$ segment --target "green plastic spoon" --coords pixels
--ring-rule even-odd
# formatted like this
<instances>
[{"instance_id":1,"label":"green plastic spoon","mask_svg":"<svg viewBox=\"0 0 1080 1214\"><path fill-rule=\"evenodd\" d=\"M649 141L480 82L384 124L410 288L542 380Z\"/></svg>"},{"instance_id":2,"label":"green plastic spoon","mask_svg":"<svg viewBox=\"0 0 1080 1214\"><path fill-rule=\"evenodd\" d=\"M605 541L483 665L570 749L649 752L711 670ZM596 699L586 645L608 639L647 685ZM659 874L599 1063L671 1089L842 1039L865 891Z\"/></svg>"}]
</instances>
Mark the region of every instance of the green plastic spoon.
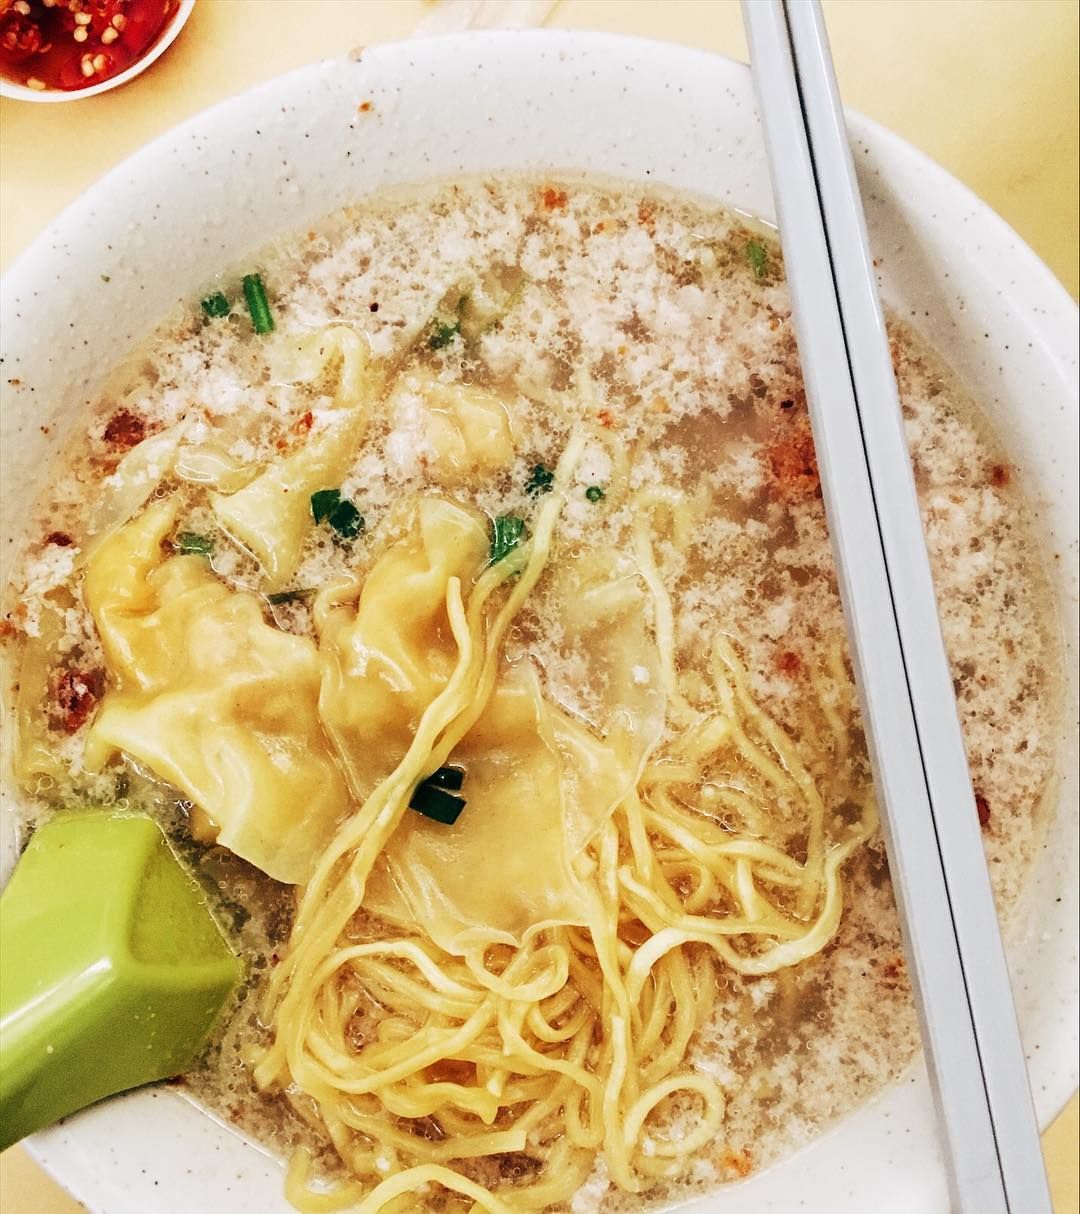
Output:
<instances>
[{"instance_id":1,"label":"green plastic spoon","mask_svg":"<svg viewBox=\"0 0 1080 1214\"><path fill-rule=\"evenodd\" d=\"M206 905L205 894L176 858L158 825L150 817L95 811L63 811L34 834L0 900L0 1149L106 1096L183 1072L195 1059L243 970Z\"/></svg>"}]
</instances>

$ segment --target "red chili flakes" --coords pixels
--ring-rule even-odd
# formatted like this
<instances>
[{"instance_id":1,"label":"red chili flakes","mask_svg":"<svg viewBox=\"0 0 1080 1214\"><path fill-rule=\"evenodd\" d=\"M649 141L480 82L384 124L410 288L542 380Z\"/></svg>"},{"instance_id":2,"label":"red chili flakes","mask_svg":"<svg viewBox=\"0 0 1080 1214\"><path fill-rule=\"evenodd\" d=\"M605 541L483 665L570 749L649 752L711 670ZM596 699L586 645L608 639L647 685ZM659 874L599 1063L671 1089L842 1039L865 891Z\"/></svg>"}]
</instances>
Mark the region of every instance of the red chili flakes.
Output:
<instances>
[{"instance_id":1,"label":"red chili flakes","mask_svg":"<svg viewBox=\"0 0 1080 1214\"><path fill-rule=\"evenodd\" d=\"M998 488L1003 488L1009 484L1011 479L1010 471L1007 465L1001 464L994 464L990 470L990 481L993 487Z\"/></svg>"},{"instance_id":2,"label":"red chili flakes","mask_svg":"<svg viewBox=\"0 0 1080 1214\"><path fill-rule=\"evenodd\" d=\"M794 399L788 398L780 401L780 406L781 410L788 411L794 409L796 403Z\"/></svg>"},{"instance_id":3,"label":"red chili flakes","mask_svg":"<svg viewBox=\"0 0 1080 1214\"><path fill-rule=\"evenodd\" d=\"M785 498L797 500L814 496L820 492L820 482L812 435L807 427L775 441L766 448L764 454L777 492Z\"/></svg>"},{"instance_id":4,"label":"red chili flakes","mask_svg":"<svg viewBox=\"0 0 1080 1214\"><path fill-rule=\"evenodd\" d=\"M753 1158L748 1148L740 1148L736 1149L728 1148L722 1154L720 1162L725 1171L741 1179L749 1175L753 1169Z\"/></svg>"},{"instance_id":5,"label":"red chili flakes","mask_svg":"<svg viewBox=\"0 0 1080 1214\"><path fill-rule=\"evenodd\" d=\"M29 13L24 13L17 10L12 11L12 5L0 4L0 19L3 23L0 33L0 49L13 60L22 60L40 52L43 44L43 35L40 25L30 17Z\"/></svg>"},{"instance_id":6,"label":"red chili flakes","mask_svg":"<svg viewBox=\"0 0 1080 1214\"><path fill-rule=\"evenodd\" d=\"M371 113L374 109L373 101L366 100L359 104L357 108L359 113Z\"/></svg>"},{"instance_id":7,"label":"red chili flakes","mask_svg":"<svg viewBox=\"0 0 1080 1214\"><path fill-rule=\"evenodd\" d=\"M66 547L71 546L74 542L72 537L65 532L59 531L54 531L49 534L45 540L46 545L61 547Z\"/></svg>"},{"instance_id":8,"label":"red chili flakes","mask_svg":"<svg viewBox=\"0 0 1080 1214\"><path fill-rule=\"evenodd\" d=\"M74 733L85 723L94 709L104 689L103 671L98 670L86 671L68 670L61 673L55 684L54 699L54 708L49 717L53 725L67 733Z\"/></svg>"},{"instance_id":9,"label":"red chili flakes","mask_svg":"<svg viewBox=\"0 0 1080 1214\"><path fill-rule=\"evenodd\" d=\"M615 423L615 419L611 411L605 408L598 411L596 416L601 425L609 429L614 427Z\"/></svg>"},{"instance_id":10,"label":"red chili flakes","mask_svg":"<svg viewBox=\"0 0 1080 1214\"><path fill-rule=\"evenodd\" d=\"M565 210L568 202L568 196L565 190L557 189L553 187L546 187L542 192L542 200L544 207L548 210Z\"/></svg>"},{"instance_id":11,"label":"red chili flakes","mask_svg":"<svg viewBox=\"0 0 1080 1214\"><path fill-rule=\"evenodd\" d=\"M775 666L780 673L793 677L801 672L803 664L799 655L793 651L782 651L775 657Z\"/></svg>"},{"instance_id":12,"label":"red chili flakes","mask_svg":"<svg viewBox=\"0 0 1080 1214\"><path fill-rule=\"evenodd\" d=\"M300 434L310 431L313 425L313 412L307 411L297 419L293 426L294 431Z\"/></svg>"},{"instance_id":13,"label":"red chili flakes","mask_svg":"<svg viewBox=\"0 0 1080 1214\"><path fill-rule=\"evenodd\" d=\"M146 424L142 418L127 409L120 409L111 417L103 432L103 438L119 450L129 450L140 443L146 436Z\"/></svg>"},{"instance_id":14,"label":"red chili flakes","mask_svg":"<svg viewBox=\"0 0 1080 1214\"><path fill-rule=\"evenodd\" d=\"M884 986L888 989L893 990L897 988L902 981L905 970L905 962L903 956L898 954L883 964L880 971L880 975Z\"/></svg>"},{"instance_id":15,"label":"red chili flakes","mask_svg":"<svg viewBox=\"0 0 1080 1214\"><path fill-rule=\"evenodd\" d=\"M991 815L991 812L988 800L981 793L975 792L975 801L980 827L985 830L989 827Z\"/></svg>"}]
</instances>

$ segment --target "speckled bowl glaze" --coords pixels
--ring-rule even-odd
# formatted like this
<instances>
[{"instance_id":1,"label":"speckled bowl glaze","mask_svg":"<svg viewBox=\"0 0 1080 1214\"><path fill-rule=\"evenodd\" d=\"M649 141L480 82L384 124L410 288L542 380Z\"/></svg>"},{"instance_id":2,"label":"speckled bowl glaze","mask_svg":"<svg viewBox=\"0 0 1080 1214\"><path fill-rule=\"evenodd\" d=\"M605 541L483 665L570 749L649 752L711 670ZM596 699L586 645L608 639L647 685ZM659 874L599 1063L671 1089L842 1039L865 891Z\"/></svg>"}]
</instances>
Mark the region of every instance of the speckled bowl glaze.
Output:
<instances>
[{"instance_id":1,"label":"speckled bowl glaze","mask_svg":"<svg viewBox=\"0 0 1080 1214\"><path fill-rule=\"evenodd\" d=\"M744 66L686 49L602 35L528 32L473 34L387 46L301 70L200 115L117 168L50 227L9 273L3 290L3 506L10 527L0 557L8 566L23 503L34 493L43 467L106 373L180 299L192 299L222 265L349 200L392 185L488 170L584 169L691 190L768 218L774 211L749 75ZM1052 276L1007 226L953 179L890 134L853 115L851 126L871 237L887 300L929 336L976 392L1007 442L1038 513L1069 647L1077 636L1077 319L1075 306ZM32 1141L37 1157L96 1213L286 1212L279 1163L165 1088L133 1094L82 1114ZM901 1082L778 1166L695 1204L693 1210L742 1214L818 1210L836 1214L944 1214L948 1203L927 1078L919 1065ZM1071 737L1064 739L1059 805L1012 945L1013 973L1039 1116L1046 1124L1074 1088L1077 1045L1077 772ZM1075 681L1063 720L1074 721ZM78 321L93 314L92 342Z\"/></svg>"}]
</instances>

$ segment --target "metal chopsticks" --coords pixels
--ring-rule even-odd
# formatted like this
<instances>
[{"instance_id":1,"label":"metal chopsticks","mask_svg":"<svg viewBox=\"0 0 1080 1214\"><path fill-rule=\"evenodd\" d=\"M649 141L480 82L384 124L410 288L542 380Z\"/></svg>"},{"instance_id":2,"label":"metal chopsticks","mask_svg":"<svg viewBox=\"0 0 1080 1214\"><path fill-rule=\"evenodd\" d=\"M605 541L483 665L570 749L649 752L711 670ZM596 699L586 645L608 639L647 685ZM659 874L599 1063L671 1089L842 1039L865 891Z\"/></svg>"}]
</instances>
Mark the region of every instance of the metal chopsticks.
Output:
<instances>
[{"instance_id":1,"label":"metal chopsticks","mask_svg":"<svg viewBox=\"0 0 1080 1214\"><path fill-rule=\"evenodd\" d=\"M954 1209L970 1214L1049 1214L1050 1204L1030 1092L935 599L884 324L875 284L861 204L818 0L744 0L743 6L817 455L891 870L948 1160Z\"/></svg>"}]
</instances>

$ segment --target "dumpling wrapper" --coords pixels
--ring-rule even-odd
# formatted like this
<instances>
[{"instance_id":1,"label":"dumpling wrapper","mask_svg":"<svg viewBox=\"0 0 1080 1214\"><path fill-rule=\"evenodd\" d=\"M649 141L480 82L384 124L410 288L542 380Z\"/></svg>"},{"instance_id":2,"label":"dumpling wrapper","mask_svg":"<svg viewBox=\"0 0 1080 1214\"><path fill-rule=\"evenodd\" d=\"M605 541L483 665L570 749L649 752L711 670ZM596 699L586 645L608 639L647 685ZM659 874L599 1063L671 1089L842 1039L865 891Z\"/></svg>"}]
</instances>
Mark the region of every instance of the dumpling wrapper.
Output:
<instances>
[{"instance_id":1,"label":"dumpling wrapper","mask_svg":"<svg viewBox=\"0 0 1080 1214\"><path fill-rule=\"evenodd\" d=\"M313 642L266 625L257 596L232 591L215 578L206 560L197 556L164 556L161 543L176 521L177 503L171 498L157 503L104 541L89 563L83 592L102 639L111 686L87 735L86 768L97 771L119 749L183 792L218 828L217 841L272 877L285 883L304 883L351 803L346 786L318 720L319 659Z\"/></svg>"},{"instance_id":2,"label":"dumpling wrapper","mask_svg":"<svg viewBox=\"0 0 1080 1214\"><path fill-rule=\"evenodd\" d=\"M314 612L322 665L320 713L339 753L358 801L362 802L404 757L424 711L446 684L457 658L445 605L449 579L459 577L464 595L488 558L489 544L482 514L441 498L421 498L413 505L406 535L392 544L373 565L356 600L356 584L348 582L326 588L316 600Z\"/></svg>"},{"instance_id":3,"label":"dumpling wrapper","mask_svg":"<svg viewBox=\"0 0 1080 1214\"><path fill-rule=\"evenodd\" d=\"M514 441L508 411L499 397L475 385L445 384L427 373L414 373L401 377L395 385L389 403L391 415L408 415L410 403L416 402L421 410L420 427L427 457L427 471L439 485L451 489L474 477L505 469L514 459Z\"/></svg>"},{"instance_id":4,"label":"dumpling wrapper","mask_svg":"<svg viewBox=\"0 0 1080 1214\"><path fill-rule=\"evenodd\" d=\"M625 694L630 703L608 702L605 720L614 725L610 739L599 736L543 697L530 658L504 665L484 713L448 760L465 768L465 809L452 827L432 822L410 811L392 836L368 885L365 906L405 926L419 926L445 950L456 953L487 942L517 943L541 925L588 922L590 893L574 872L573 860L636 780L646 752L655 743L663 713L662 694L643 617L642 594L636 584L623 586L618 604L574 626L583 643L593 627L617 634L614 647L633 668L646 669L648 684L643 687L630 671L617 678L612 644L604 644L603 696ZM423 711L446 684L457 656L444 605L449 577L458 577L466 589L487 561L487 535L476 513L450 501L428 497L418 501L409 531L375 562L353 607L355 586L325 590L315 609L324 674L319 708L358 799L365 798L405 755Z\"/></svg>"},{"instance_id":5,"label":"dumpling wrapper","mask_svg":"<svg viewBox=\"0 0 1080 1214\"><path fill-rule=\"evenodd\" d=\"M546 611L560 622L562 633L561 649L581 657L568 673L548 671L548 694L572 715L583 719L621 751L636 780L662 735L667 707L664 673L650 623L652 601L633 557L611 548L583 548L574 559L558 563L552 570L546 593Z\"/></svg>"},{"instance_id":6,"label":"dumpling wrapper","mask_svg":"<svg viewBox=\"0 0 1080 1214\"><path fill-rule=\"evenodd\" d=\"M249 483L232 494L212 493L210 503L223 528L255 556L265 573L267 590L277 590L288 582L299 564L304 543L313 521L310 496L321 490L338 488L355 459L368 423L368 406L378 387L378 376L372 371L367 344L349 328L337 325L299 340L291 339L277 357L279 375L299 381L315 379L333 364L338 363L338 381L332 413L296 452L274 462Z\"/></svg>"},{"instance_id":7,"label":"dumpling wrapper","mask_svg":"<svg viewBox=\"0 0 1080 1214\"><path fill-rule=\"evenodd\" d=\"M172 470L184 435L185 423L180 423L144 439L125 454L112 474L103 481L102 490L90 514L87 543L82 554L82 562L86 561L104 538L118 527L129 521L147 502Z\"/></svg>"},{"instance_id":8,"label":"dumpling wrapper","mask_svg":"<svg viewBox=\"0 0 1080 1214\"><path fill-rule=\"evenodd\" d=\"M465 769L465 807L454 825L447 826L410 812L395 831L369 884L364 906L408 928L419 922L441 948L456 954L494 942L517 944L539 926L588 923L594 894L575 871L574 860L606 819L626 787L626 772L612 748L542 698L534 668L526 662L502 671L486 710L449 759Z\"/></svg>"}]
</instances>

